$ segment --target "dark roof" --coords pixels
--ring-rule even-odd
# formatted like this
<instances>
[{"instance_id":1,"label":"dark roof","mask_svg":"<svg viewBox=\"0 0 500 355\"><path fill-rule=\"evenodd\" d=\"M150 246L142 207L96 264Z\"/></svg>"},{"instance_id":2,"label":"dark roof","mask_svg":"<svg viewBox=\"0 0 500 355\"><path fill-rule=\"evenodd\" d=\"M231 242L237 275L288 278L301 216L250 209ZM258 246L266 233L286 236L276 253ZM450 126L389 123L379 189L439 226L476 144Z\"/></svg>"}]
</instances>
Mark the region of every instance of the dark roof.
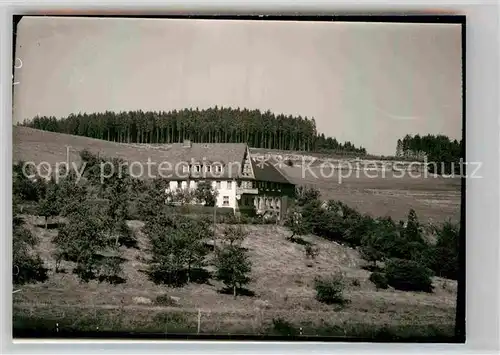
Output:
<instances>
[{"instance_id":1,"label":"dark roof","mask_svg":"<svg viewBox=\"0 0 500 355\"><path fill-rule=\"evenodd\" d=\"M240 174L242 165L246 150L246 144L242 143L192 143L189 145L182 143L175 143L173 144L165 144L152 146L150 147L158 152L162 157L162 161L168 162L166 171L171 175L170 180L190 178L237 178ZM218 173L215 168L210 172L203 171L198 174L193 173L189 174L183 172L183 166L190 165L212 165L221 164L223 168L222 173ZM156 163L162 163L157 161Z\"/></svg>"},{"instance_id":2,"label":"dark roof","mask_svg":"<svg viewBox=\"0 0 500 355\"><path fill-rule=\"evenodd\" d=\"M292 184L273 164L273 162L265 161L261 161L252 157L251 161L254 174L256 180L263 181L267 181L281 183Z\"/></svg>"}]
</instances>

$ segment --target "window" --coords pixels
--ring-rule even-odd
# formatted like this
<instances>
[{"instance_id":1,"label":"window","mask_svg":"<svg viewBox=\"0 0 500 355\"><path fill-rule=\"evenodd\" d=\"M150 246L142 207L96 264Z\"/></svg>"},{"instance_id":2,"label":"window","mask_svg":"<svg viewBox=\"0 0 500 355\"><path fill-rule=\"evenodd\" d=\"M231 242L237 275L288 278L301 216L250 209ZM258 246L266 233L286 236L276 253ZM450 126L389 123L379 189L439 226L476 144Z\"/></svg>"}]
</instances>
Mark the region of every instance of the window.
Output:
<instances>
[{"instance_id":1,"label":"window","mask_svg":"<svg viewBox=\"0 0 500 355\"><path fill-rule=\"evenodd\" d=\"M177 189L181 187L181 182L179 181L176 182L176 187Z\"/></svg>"},{"instance_id":2,"label":"window","mask_svg":"<svg viewBox=\"0 0 500 355\"><path fill-rule=\"evenodd\" d=\"M232 181L227 181L227 189L230 190L232 189Z\"/></svg>"},{"instance_id":3,"label":"window","mask_svg":"<svg viewBox=\"0 0 500 355\"><path fill-rule=\"evenodd\" d=\"M229 196L223 196L223 206L228 206L229 204Z\"/></svg>"},{"instance_id":4,"label":"window","mask_svg":"<svg viewBox=\"0 0 500 355\"><path fill-rule=\"evenodd\" d=\"M216 165L216 172L220 173L221 171L222 173L222 166L220 165Z\"/></svg>"},{"instance_id":5,"label":"window","mask_svg":"<svg viewBox=\"0 0 500 355\"><path fill-rule=\"evenodd\" d=\"M195 168L195 172L199 173L200 171L200 165L196 165Z\"/></svg>"},{"instance_id":6,"label":"window","mask_svg":"<svg viewBox=\"0 0 500 355\"><path fill-rule=\"evenodd\" d=\"M221 189L221 181L216 181L216 189Z\"/></svg>"},{"instance_id":7,"label":"window","mask_svg":"<svg viewBox=\"0 0 500 355\"><path fill-rule=\"evenodd\" d=\"M206 171L209 172L211 172L211 166L209 165L206 166Z\"/></svg>"},{"instance_id":8,"label":"window","mask_svg":"<svg viewBox=\"0 0 500 355\"><path fill-rule=\"evenodd\" d=\"M188 173L189 171L189 166L185 165L183 167L183 173Z\"/></svg>"}]
</instances>

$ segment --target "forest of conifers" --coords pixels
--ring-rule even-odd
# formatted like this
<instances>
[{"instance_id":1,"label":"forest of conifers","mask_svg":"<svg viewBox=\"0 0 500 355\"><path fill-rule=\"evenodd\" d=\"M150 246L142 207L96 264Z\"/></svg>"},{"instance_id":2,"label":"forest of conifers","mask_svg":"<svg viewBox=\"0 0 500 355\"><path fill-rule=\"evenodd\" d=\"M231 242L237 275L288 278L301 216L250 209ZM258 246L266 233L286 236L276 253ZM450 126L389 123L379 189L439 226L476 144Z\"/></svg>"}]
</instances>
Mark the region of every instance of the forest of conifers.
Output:
<instances>
[{"instance_id":1,"label":"forest of conifers","mask_svg":"<svg viewBox=\"0 0 500 355\"><path fill-rule=\"evenodd\" d=\"M73 114L59 119L55 117L36 117L31 120L25 120L23 125L33 128L118 142L137 143L170 143L181 142L188 139L194 142L215 143L247 143L250 147L259 148L355 155L360 157L367 156L366 148L354 146L351 142L340 143L336 139L317 132L314 118L288 116L281 114L276 115L268 111L242 109L220 108L216 106L205 110L193 109L176 110L168 112L143 111L113 112ZM397 141L396 158L419 159L426 155L429 161L449 163L458 162L462 154L462 141L451 140L445 135L407 136Z\"/></svg>"},{"instance_id":2,"label":"forest of conifers","mask_svg":"<svg viewBox=\"0 0 500 355\"><path fill-rule=\"evenodd\" d=\"M443 164L434 168L430 168L431 172L435 172L441 174L445 173L448 174L453 173L457 174L461 173L460 168L460 158L465 159L463 145L463 141L452 140L448 137L443 135L430 135L423 136L417 135L407 135L402 139L398 139L396 149L396 157L409 159L421 159L426 156L428 162Z\"/></svg>"},{"instance_id":3,"label":"forest of conifers","mask_svg":"<svg viewBox=\"0 0 500 355\"><path fill-rule=\"evenodd\" d=\"M181 142L188 139L194 142L215 143L236 143L243 142L255 148L324 152L329 151L337 153L355 153L361 156L366 155L366 150L362 147L355 147L351 142L340 143L334 138L318 135L314 119L273 114L269 111L263 112L259 110L220 108L216 107L203 110L193 109L176 110L168 112L134 111L116 113L107 111L102 113L82 114L72 114L59 120L54 117L37 117L22 124L37 129L83 136L119 142L138 143L168 143Z\"/></svg>"},{"instance_id":4,"label":"forest of conifers","mask_svg":"<svg viewBox=\"0 0 500 355\"><path fill-rule=\"evenodd\" d=\"M451 161L456 160L458 161L461 156L463 147L462 141L452 140L448 137L443 135L431 135L421 136L417 134L416 136L407 135L402 139L398 139L396 150L396 157L404 157L417 158L426 155L430 161Z\"/></svg>"}]
</instances>

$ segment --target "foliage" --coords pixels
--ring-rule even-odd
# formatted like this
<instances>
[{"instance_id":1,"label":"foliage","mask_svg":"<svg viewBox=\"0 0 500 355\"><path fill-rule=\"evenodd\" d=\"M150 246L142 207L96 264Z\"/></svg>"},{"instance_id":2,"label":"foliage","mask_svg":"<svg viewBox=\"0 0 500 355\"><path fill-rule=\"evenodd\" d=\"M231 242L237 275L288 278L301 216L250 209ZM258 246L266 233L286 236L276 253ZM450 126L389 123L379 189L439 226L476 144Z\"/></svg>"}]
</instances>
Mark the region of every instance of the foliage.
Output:
<instances>
[{"instance_id":1,"label":"foliage","mask_svg":"<svg viewBox=\"0 0 500 355\"><path fill-rule=\"evenodd\" d=\"M339 304L341 305L347 302L343 295L343 291L345 287L344 279L341 274L336 274L332 276L327 278L315 278L316 299L322 303L331 304Z\"/></svg>"},{"instance_id":2,"label":"foliage","mask_svg":"<svg viewBox=\"0 0 500 355\"><path fill-rule=\"evenodd\" d=\"M156 218L158 213L165 205L167 196L165 192L168 185L168 181L161 179L152 179L146 184L145 188L145 192L140 195L137 201L138 211L140 216L142 220L147 221Z\"/></svg>"},{"instance_id":3,"label":"foliage","mask_svg":"<svg viewBox=\"0 0 500 355\"><path fill-rule=\"evenodd\" d=\"M320 190L313 187L303 186L298 186L295 193L296 199L296 204L299 206L303 206L312 201L314 201L318 200L320 196Z\"/></svg>"},{"instance_id":4,"label":"foliage","mask_svg":"<svg viewBox=\"0 0 500 355\"><path fill-rule=\"evenodd\" d=\"M48 218L53 217L59 215L62 209L64 201L63 202L62 196L59 189L59 185L55 181L54 179L51 179L48 184L48 186L45 197L40 201L38 213L41 216L45 217L46 223Z\"/></svg>"},{"instance_id":5,"label":"foliage","mask_svg":"<svg viewBox=\"0 0 500 355\"><path fill-rule=\"evenodd\" d=\"M168 112L145 112L141 110L115 113L111 112L74 114L61 118L36 116L32 120L26 121L22 125L43 130L84 136L118 142L137 143L175 143L188 139L194 142L213 143L247 143L253 147L288 150L311 151L322 151L354 153L360 155L366 154L366 150L361 147L355 147L351 142L339 143L336 139L317 133L315 121L313 118L287 116L283 114L276 115L268 111L225 108L215 106L204 110L192 109L176 110Z\"/></svg>"},{"instance_id":6,"label":"foliage","mask_svg":"<svg viewBox=\"0 0 500 355\"><path fill-rule=\"evenodd\" d=\"M363 244L363 238L368 235L373 235L381 232L380 228L377 224L376 220L371 217L372 216L357 214L359 213L352 213L352 214L343 212L343 222L344 230L342 234L342 240L346 243L351 246L355 246Z\"/></svg>"},{"instance_id":7,"label":"foliage","mask_svg":"<svg viewBox=\"0 0 500 355\"><path fill-rule=\"evenodd\" d=\"M318 256L319 252L319 247L310 244L306 244L305 247L306 258L313 259L314 259Z\"/></svg>"},{"instance_id":8,"label":"foliage","mask_svg":"<svg viewBox=\"0 0 500 355\"><path fill-rule=\"evenodd\" d=\"M415 211L412 209L410 209L408 214L406 226L402 232L403 237L408 241L420 242L423 240L422 233L422 226L421 226Z\"/></svg>"},{"instance_id":9,"label":"foliage","mask_svg":"<svg viewBox=\"0 0 500 355\"><path fill-rule=\"evenodd\" d=\"M235 299L240 290L242 291L243 286L249 283L250 279L248 275L251 271L251 263L244 249L237 245L225 245L218 249L216 253L215 265L216 269L216 278L224 283L227 288L232 290Z\"/></svg>"},{"instance_id":10,"label":"foliage","mask_svg":"<svg viewBox=\"0 0 500 355\"><path fill-rule=\"evenodd\" d=\"M441 226L435 228L435 232L437 235L437 240L433 250L433 254L432 267L436 274L438 276L457 280L459 269L459 248L460 228L459 226L448 221Z\"/></svg>"},{"instance_id":11,"label":"foliage","mask_svg":"<svg viewBox=\"0 0 500 355\"><path fill-rule=\"evenodd\" d=\"M216 202L217 195L217 191L213 189L213 188L210 181L206 180L198 182L197 187L194 193L194 197L195 197L197 201L204 203L205 206L209 206L211 207L215 206Z\"/></svg>"},{"instance_id":12,"label":"foliage","mask_svg":"<svg viewBox=\"0 0 500 355\"><path fill-rule=\"evenodd\" d=\"M385 254L383 250L378 246L384 242L380 237L375 234L371 234L363 238L362 244L360 250L362 258L376 266L377 261L383 260Z\"/></svg>"},{"instance_id":13,"label":"foliage","mask_svg":"<svg viewBox=\"0 0 500 355\"><path fill-rule=\"evenodd\" d=\"M23 201L33 201L37 202L44 197L46 188L44 179L36 175L36 173L31 165L26 166L24 172L23 169L25 163L21 161L13 165L13 195L19 197ZM34 176L31 180L28 176Z\"/></svg>"},{"instance_id":14,"label":"foliage","mask_svg":"<svg viewBox=\"0 0 500 355\"><path fill-rule=\"evenodd\" d=\"M163 306L172 307L176 307L179 305L167 294L161 294L163 295L158 295L155 299L155 304L156 304Z\"/></svg>"},{"instance_id":15,"label":"foliage","mask_svg":"<svg viewBox=\"0 0 500 355\"><path fill-rule=\"evenodd\" d=\"M388 284L396 289L406 291L417 291L432 292L433 288L431 279L432 271L419 263L414 261L401 259L391 259L386 262L385 271Z\"/></svg>"},{"instance_id":16,"label":"foliage","mask_svg":"<svg viewBox=\"0 0 500 355\"><path fill-rule=\"evenodd\" d=\"M93 279L99 278L105 280L116 278L121 271L121 259L118 251L113 242L109 237L106 216L101 214L95 204L86 200L81 204L79 209L73 211L68 216L69 222L60 228L58 235L54 237L53 242L57 247L56 256L56 271L61 260L68 260L76 263L76 267L73 271L79 276L81 280L86 282Z\"/></svg>"},{"instance_id":17,"label":"foliage","mask_svg":"<svg viewBox=\"0 0 500 355\"><path fill-rule=\"evenodd\" d=\"M127 177L117 177L111 182L107 188L106 195L109 201L107 212L107 219L106 223L109 230L110 235L115 235L115 246L117 247L124 244L135 246L136 242L133 237L128 228L125 221L128 216L128 201L130 200L131 190L130 192L131 184L131 180Z\"/></svg>"},{"instance_id":18,"label":"foliage","mask_svg":"<svg viewBox=\"0 0 500 355\"><path fill-rule=\"evenodd\" d=\"M224 228L223 233L223 239L227 242L229 242L229 245L240 245L242 241L243 241L247 234L247 233L244 228L240 225L228 225Z\"/></svg>"},{"instance_id":19,"label":"foliage","mask_svg":"<svg viewBox=\"0 0 500 355\"><path fill-rule=\"evenodd\" d=\"M380 218L373 221L371 229L367 231L365 235L361 240L361 245L360 249L361 255L366 261L371 262L375 267L377 262L378 261L382 261L389 257L393 257L395 253L398 255L402 252L395 252L402 243L405 242L400 237L395 224L391 219Z\"/></svg>"},{"instance_id":20,"label":"foliage","mask_svg":"<svg viewBox=\"0 0 500 355\"><path fill-rule=\"evenodd\" d=\"M13 243L12 247L13 253L12 268L13 283L17 285L33 282L43 282L47 280L47 271L41 258L35 252L35 248L39 241L23 224L23 221L17 214L19 210L16 199L14 200L13 211Z\"/></svg>"},{"instance_id":21,"label":"foliage","mask_svg":"<svg viewBox=\"0 0 500 355\"><path fill-rule=\"evenodd\" d=\"M332 200L323 203L318 199L319 195L312 189L303 188L297 195L300 201L287 217L285 224L292 232L292 238L296 235L312 233L330 240L348 244L353 247L358 247L363 258L376 266L376 261L383 261L389 258L395 258L411 260L430 268L437 269L436 262L436 250L426 240L423 235L423 229L414 210L409 211L406 223L402 222L399 226L389 217L374 218L369 215L363 214L341 202ZM452 255L457 255L452 252L448 253L441 249L441 256L451 258L450 265L454 264Z\"/></svg>"},{"instance_id":22,"label":"foliage","mask_svg":"<svg viewBox=\"0 0 500 355\"><path fill-rule=\"evenodd\" d=\"M190 281L192 268L200 268L204 266L204 262L207 250L204 244L205 239L211 237L213 232L207 220L198 220L180 215L168 215L165 213L160 213L156 219L151 219L145 224L144 231L150 240L152 257L149 261L149 274L155 283L164 283L179 286L184 282L186 276L188 283Z\"/></svg>"},{"instance_id":23,"label":"foliage","mask_svg":"<svg viewBox=\"0 0 500 355\"><path fill-rule=\"evenodd\" d=\"M293 325L289 322L282 318L273 318L272 322L273 328L273 332L275 332L283 336L292 336L297 335L298 332Z\"/></svg>"},{"instance_id":24,"label":"foliage","mask_svg":"<svg viewBox=\"0 0 500 355\"><path fill-rule=\"evenodd\" d=\"M300 211L300 209L295 208L291 208L288 212L285 219L285 226L291 230L292 234L287 240L294 241L296 236L301 236L306 235L312 232L311 227L307 220L303 216Z\"/></svg>"},{"instance_id":25,"label":"foliage","mask_svg":"<svg viewBox=\"0 0 500 355\"><path fill-rule=\"evenodd\" d=\"M386 276L385 273L381 272L372 272L370 275L369 280L375 285L377 289L387 289L388 287L388 281Z\"/></svg>"},{"instance_id":26,"label":"foliage","mask_svg":"<svg viewBox=\"0 0 500 355\"><path fill-rule=\"evenodd\" d=\"M67 177L63 178L59 184L58 188L59 200L60 205L61 203L60 212L60 216L68 216L80 209L81 205L87 200L89 193L89 187L85 181L77 181L75 173L70 171Z\"/></svg>"},{"instance_id":27,"label":"foliage","mask_svg":"<svg viewBox=\"0 0 500 355\"><path fill-rule=\"evenodd\" d=\"M397 143L396 154L397 157L410 157L420 159L426 156L427 161L431 163L428 167L431 173L444 174L460 174L463 166L460 162L460 158L465 158L464 153L463 141L452 140L448 137L443 135L431 135L421 136L417 134L416 136L407 135L402 139L398 139Z\"/></svg>"}]
</instances>

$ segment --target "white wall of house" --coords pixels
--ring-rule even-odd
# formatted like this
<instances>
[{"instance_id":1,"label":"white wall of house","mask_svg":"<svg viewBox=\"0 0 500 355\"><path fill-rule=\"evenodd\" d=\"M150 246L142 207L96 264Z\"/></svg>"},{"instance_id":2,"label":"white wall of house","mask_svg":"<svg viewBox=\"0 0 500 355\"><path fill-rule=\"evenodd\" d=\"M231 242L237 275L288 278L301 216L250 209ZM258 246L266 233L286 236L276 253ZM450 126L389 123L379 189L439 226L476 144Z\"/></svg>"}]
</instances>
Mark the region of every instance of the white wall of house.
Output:
<instances>
[{"instance_id":1,"label":"white wall of house","mask_svg":"<svg viewBox=\"0 0 500 355\"><path fill-rule=\"evenodd\" d=\"M218 193L216 201L216 207L229 207L235 209L237 205L236 194L236 181L230 180L221 180L219 181L212 181L212 186ZM174 191L179 188L185 189L188 188L188 181L186 180L180 182L180 186L177 181L169 181L169 190ZM189 183L189 189L193 190L197 188L197 183L192 180Z\"/></svg>"},{"instance_id":2,"label":"white wall of house","mask_svg":"<svg viewBox=\"0 0 500 355\"><path fill-rule=\"evenodd\" d=\"M225 207L236 208L236 181L230 180L222 180L220 181L214 181L213 184L214 189L218 192L216 203L217 207Z\"/></svg>"}]
</instances>

